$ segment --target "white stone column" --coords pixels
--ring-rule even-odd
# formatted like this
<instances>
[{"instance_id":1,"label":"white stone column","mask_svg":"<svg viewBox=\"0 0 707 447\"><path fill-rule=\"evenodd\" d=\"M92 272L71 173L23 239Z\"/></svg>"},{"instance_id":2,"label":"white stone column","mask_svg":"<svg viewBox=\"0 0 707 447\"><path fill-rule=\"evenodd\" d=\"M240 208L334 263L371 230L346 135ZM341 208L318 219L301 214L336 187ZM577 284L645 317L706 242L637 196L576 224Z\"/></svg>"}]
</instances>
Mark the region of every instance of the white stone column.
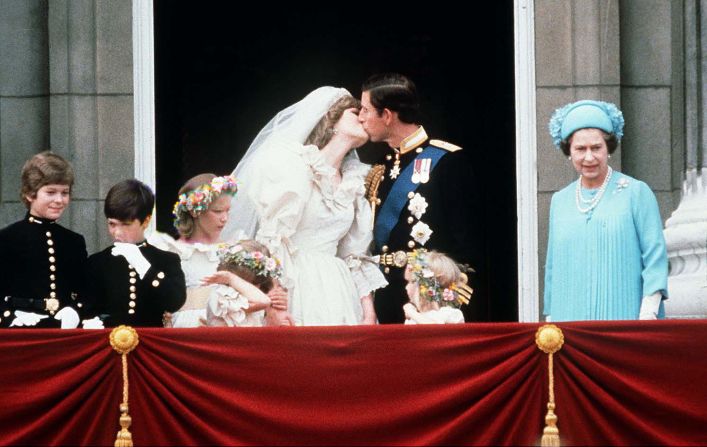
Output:
<instances>
[{"instance_id":1,"label":"white stone column","mask_svg":"<svg viewBox=\"0 0 707 447\"><path fill-rule=\"evenodd\" d=\"M670 263L668 290L670 297L666 302L666 317L671 318L707 318L707 131L706 127L707 99L703 80L707 75L707 61L703 59L702 49L707 43L706 16L701 13L707 5L707 0L700 0L700 8L696 8L696 0L686 0L685 5L685 104L686 166L680 204L666 223L665 235Z\"/></svg>"}]
</instances>

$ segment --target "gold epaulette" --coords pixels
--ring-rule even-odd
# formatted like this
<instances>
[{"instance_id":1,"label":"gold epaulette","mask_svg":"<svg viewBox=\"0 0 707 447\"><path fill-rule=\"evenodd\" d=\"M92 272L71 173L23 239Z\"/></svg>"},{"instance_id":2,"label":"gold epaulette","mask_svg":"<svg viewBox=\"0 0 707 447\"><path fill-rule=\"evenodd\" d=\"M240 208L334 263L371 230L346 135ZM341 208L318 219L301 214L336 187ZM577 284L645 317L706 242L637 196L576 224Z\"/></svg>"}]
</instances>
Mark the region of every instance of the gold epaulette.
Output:
<instances>
[{"instance_id":1,"label":"gold epaulette","mask_svg":"<svg viewBox=\"0 0 707 447\"><path fill-rule=\"evenodd\" d=\"M379 198L377 196L380 183L381 182L385 172L385 166L382 164L376 164L371 168L366 177L364 182L366 190L366 196L369 201L375 201Z\"/></svg>"},{"instance_id":2,"label":"gold epaulette","mask_svg":"<svg viewBox=\"0 0 707 447\"><path fill-rule=\"evenodd\" d=\"M458 151L462 149L462 147L441 140L433 139L429 141L430 145L446 150L450 152L454 152Z\"/></svg>"}]
</instances>

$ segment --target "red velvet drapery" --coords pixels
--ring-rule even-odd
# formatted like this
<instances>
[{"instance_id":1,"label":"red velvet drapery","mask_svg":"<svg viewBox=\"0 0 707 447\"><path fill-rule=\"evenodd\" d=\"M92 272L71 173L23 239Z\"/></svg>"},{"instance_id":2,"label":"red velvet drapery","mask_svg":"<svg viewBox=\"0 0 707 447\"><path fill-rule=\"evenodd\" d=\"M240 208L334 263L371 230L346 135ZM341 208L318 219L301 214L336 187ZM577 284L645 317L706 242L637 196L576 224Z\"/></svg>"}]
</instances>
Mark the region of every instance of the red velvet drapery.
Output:
<instances>
[{"instance_id":1,"label":"red velvet drapery","mask_svg":"<svg viewBox=\"0 0 707 447\"><path fill-rule=\"evenodd\" d=\"M547 356L537 349L533 339L539 325L511 323L403 327L270 328L138 329L140 344L128 357L133 441L135 445L244 444L370 445L391 444L537 444L542 433L547 395ZM565 345L555 356L555 390L562 445L707 444L707 389L701 376L707 369L707 321L661 321L653 322L584 322L557 324L564 331ZM1 330L0 335L0 396L0 444L113 444L117 430L122 386L120 358L108 344L109 331L55 330Z\"/></svg>"}]
</instances>

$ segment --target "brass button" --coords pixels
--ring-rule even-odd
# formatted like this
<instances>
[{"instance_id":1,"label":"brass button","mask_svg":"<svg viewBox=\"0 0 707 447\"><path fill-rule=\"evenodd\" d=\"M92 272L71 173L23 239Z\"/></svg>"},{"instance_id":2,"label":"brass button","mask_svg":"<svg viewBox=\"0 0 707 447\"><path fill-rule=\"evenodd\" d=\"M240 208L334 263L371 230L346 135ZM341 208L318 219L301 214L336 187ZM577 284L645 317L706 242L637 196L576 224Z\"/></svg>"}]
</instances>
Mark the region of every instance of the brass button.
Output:
<instances>
[{"instance_id":1,"label":"brass button","mask_svg":"<svg viewBox=\"0 0 707 447\"><path fill-rule=\"evenodd\" d=\"M10 316L11 315L11 311L7 310L3 313L3 314L5 318L6 316L6 318Z\"/></svg>"},{"instance_id":2,"label":"brass button","mask_svg":"<svg viewBox=\"0 0 707 447\"><path fill-rule=\"evenodd\" d=\"M407 222L408 224L412 224L414 221L413 217L408 217Z\"/></svg>"},{"instance_id":3,"label":"brass button","mask_svg":"<svg viewBox=\"0 0 707 447\"><path fill-rule=\"evenodd\" d=\"M52 291L51 293L50 291L50 298L56 298L56 292Z\"/></svg>"},{"instance_id":4,"label":"brass button","mask_svg":"<svg viewBox=\"0 0 707 447\"><path fill-rule=\"evenodd\" d=\"M157 275L158 280L159 279L163 279L165 278L165 274L163 272L159 272Z\"/></svg>"},{"instance_id":5,"label":"brass button","mask_svg":"<svg viewBox=\"0 0 707 447\"><path fill-rule=\"evenodd\" d=\"M78 302L80 303L77 303L77 307L82 308L83 304L82 306L82 303Z\"/></svg>"},{"instance_id":6,"label":"brass button","mask_svg":"<svg viewBox=\"0 0 707 447\"><path fill-rule=\"evenodd\" d=\"M134 293L130 293L130 299L136 299L136 294Z\"/></svg>"},{"instance_id":7,"label":"brass button","mask_svg":"<svg viewBox=\"0 0 707 447\"><path fill-rule=\"evenodd\" d=\"M134 301L130 301L129 303L129 307L134 308L136 306L136 302Z\"/></svg>"},{"instance_id":8,"label":"brass button","mask_svg":"<svg viewBox=\"0 0 707 447\"><path fill-rule=\"evenodd\" d=\"M49 271L55 272L56 270L56 266L52 265L50 265L49 269L51 270Z\"/></svg>"},{"instance_id":9,"label":"brass button","mask_svg":"<svg viewBox=\"0 0 707 447\"><path fill-rule=\"evenodd\" d=\"M130 314L134 314L135 312L135 310L133 309L129 309L128 312Z\"/></svg>"},{"instance_id":10,"label":"brass button","mask_svg":"<svg viewBox=\"0 0 707 447\"><path fill-rule=\"evenodd\" d=\"M136 279L135 277L131 277L129 280L130 284L134 284L136 283Z\"/></svg>"},{"instance_id":11,"label":"brass button","mask_svg":"<svg viewBox=\"0 0 707 447\"><path fill-rule=\"evenodd\" d=\"M51 247L48 248L48 253L50 254L54 254L55 252L55 250Z\"/></svg>"},{"instance_id":12,"label":"brass button","mask_svg":"<svg viewBox=\"0 0 707 447\"><path fill-rule=\"evenodd\" d=\"M382 248L382 252L384 253L388 252L389 248L387 245L384 245Z\"/></svg>"},{"instance_id":13,"label":"brass button","mask_svg":"<svg viewBox=\"0 0 707 447\"><path fill-rule=\"evenodd\" d=\"M131 291L129 292L134 292L136 291L136 287L133 285L131 285L129 289Z\"/></svg>"},{"instance_id":14,"label":"brass button","mask_svg":"<svg viewBox=\"0 0 707 447\"><path fill-rule=\"evenodd\" d=\"M412 199L414 197L415 193L411 191L409 192L407 197L410 199Z\"/></svg>"},{"instance_id":15,"label":"brass button","mask_svg":"<svg viewBox=\"0 0 707 447\"><path fill-rule=\"evenodd\" d=\"M136 272L134 271L130 271L129 273L130 277L134 277L136 276Z\"/></svg>"},{"instance_id":16,"label":"brass button","mask_svg":"<svg viewBox=\"0 0 707 447\"><path fill-rule=\"evenodd\" d=\"M158 280L153 280L152 283L151 283L153 287L158 287L160 283L159 282Z\"/></svg>"},{"instance_id":17,"label":"brass button","mask_svg":"<svg viewBox=\"0 0 707 447\"><path fill-rule=\"evenodd\" d=\"M386 160L390 161L392 159L392 155L389 154L385 156Z\"/></svg>"},{"instance_id":18,"label":"brass button","mask_svg":"<svg viewBox=\"0 0 707 447\"><path fill-rule=\"evenodd\" d=\"M387 274L390 272L390 268L389 267L385 267L384 269L384 273Z\"/></svg>"},{"instance_id":19,"label":"brass button","mask_svg":"<svg viewBox=\"0 0 707 447\"><path fill-rule=\"evenodd\" d=\"M51 246L55 243L53 241L52 239L48 239L47 242L48 245Z\"/></svg>"},{"instance_id":20,"label":"brass button","mask_svg":"<svg viewBox=\"0 0 707 447\"><path fill-rule=\"evenodd\" d=\"M56 290L56 286L55 283L51 283L50 286L50 287L52 290Z\"/></svg>"},{"instance_id":21,"label":"brass button","mask_svg":"<svg viewBox=\"0 0 707 447\"><path fill-rule=\"evenodd\" d=\"M419 147L416 149L416 153L418 153L418 154L422 152L423 152L423 148Z\"/></svg>"},{"instance_id":22,"label":"brass button","mask_svg":"<svg viewBox=\"0 0 707 447\"><path fill-rule=\"evenodd\" d=\"M54 256L50 256L49 258L49 262L51 263L55 263L55 261L56 261Z\"/></svg>"},{"instance_id":23,"label":"brass button","mask_svg":"<svg viewBox=\"0 0 707 447\"><path fill-rule=\"evenodd\" d=\"M51 274L50 277L49 277L51 281L55 281L56 280L56 276L53 274Z\"/></svg>"},{"instance_id":24,"label":"brass button","mask_svg":"<svg viewBox=\"0 0 707 447\"><path fill-rule=\"evenodd\" d=\"M414 248L415 244L415 242L413 241L409 241L408 243L408 247L410 248Z\"/></svg>"},{"instance_id":25,"label":"brass button","mask_svg":"<svg viewBox=\"0 0 707 447\"><path fill-rule=\"evenodd\" d=\"M52 236L51 232L48 231L45 233L48 238Z\"/></svg>"}]
</instances>

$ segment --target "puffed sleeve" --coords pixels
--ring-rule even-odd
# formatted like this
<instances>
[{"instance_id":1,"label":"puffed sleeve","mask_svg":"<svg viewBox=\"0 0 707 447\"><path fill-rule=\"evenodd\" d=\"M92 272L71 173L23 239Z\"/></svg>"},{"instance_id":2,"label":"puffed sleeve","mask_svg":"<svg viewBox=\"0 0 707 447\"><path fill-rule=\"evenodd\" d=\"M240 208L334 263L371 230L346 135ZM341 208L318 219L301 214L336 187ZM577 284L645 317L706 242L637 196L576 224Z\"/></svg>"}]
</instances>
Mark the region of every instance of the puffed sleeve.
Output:
<instances>
[{"instance_id":1,"label":"puffed sleeve","mask_svg":"<svg viewBox=\"0 0 707 447\"><path fill-rule=\"evenodd\" d=\"M370 204L366 199L365 194L364 179L370 167L356 160L348 160L343 168L348 171L347 174L355 177L357 186L354 201L355 216L352 224L348 232L339 242L337 256L344 259L351 272L359 297L365 296L377 289L387 286L387 282L377 263L370 257L370 246L373 238L372 227L373 216Z\"/></svg>"},{"instance_id":2,"label":"puffed sleeve","mask_svg":"<svg viewBox=\"0 0 707 447\"><path fill-rule=\"evenodd\" d=\"M656 198L652 191L644 182L636 181L638 187L632 189L632 210L641 249L642 261L643 296L651 295L657 292L661 293L664 297L668 296L667 287L668 265L666 246L663 231L663 227Z\"/></svg>"},{"instance_id":3,"label":"puffed sleeve","mask_svg":"<svg viewBox=\"0 0 707 447\"><path fill-rule=\"evenodd\" d=\"M281 281L286 288L291 286L291 281L288 276L288 271L291 264L291 256L297 249L289 239L295 232L302 218L304 208L312 192L312 173L305 160L308 151L316 151L315 147L275 140L263 147L252 168L254 172L248 173L250 184L243 184L243 190L253 202L259 217L259 226L255 239L268 247L272 255L281 260L284 275Z\"/></svg>"},{"instance_id":4,"label":"puffed sleeve","mask_svg":"<svg viewBox=\"0 0 707 447\"><path fill-rule=\"evenodd\" d=\"M243 325L246 319L246 311L249 307L248 301L245 297L229 286L220 284L213 287L210 294L206 310L208 326L222 326L233 327Z\"/></svg>"}]
</instances>

